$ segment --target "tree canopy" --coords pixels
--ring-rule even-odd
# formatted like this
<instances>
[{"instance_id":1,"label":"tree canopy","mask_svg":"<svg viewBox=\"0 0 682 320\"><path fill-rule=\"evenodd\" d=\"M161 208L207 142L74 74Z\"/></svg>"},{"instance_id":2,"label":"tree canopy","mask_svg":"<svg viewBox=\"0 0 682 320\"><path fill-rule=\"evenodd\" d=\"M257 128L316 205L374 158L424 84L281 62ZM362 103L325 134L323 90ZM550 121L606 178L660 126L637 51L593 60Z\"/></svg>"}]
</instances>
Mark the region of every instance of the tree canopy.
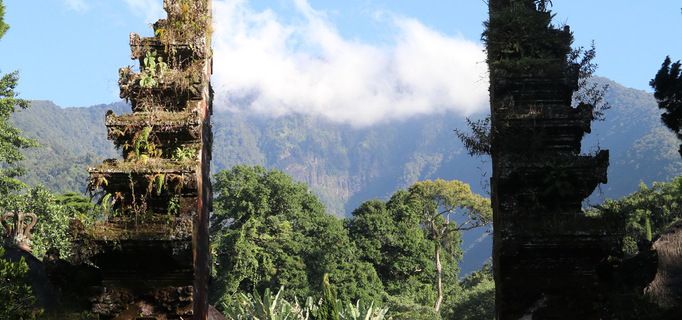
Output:
<instances>
[{"instance_id":1,"label":"tree canopy","mask_svg":"<svg viewBox=\"0 0 682 320\"><path fill-rule=\"evenodd\" d=\"M317 198L304 184L296 182L280 171L248 166L236 166L231 169L217 173L214 178L215 201L212 222L212 243L215 266L211 291L213 302L227 310L239 310L244 306L233 305L244 300L244 293L252 293L252 300L267 291L283 287L282 298L289 301L303 301L308 297L324 302L317 306L322 310L331 310L332 294L344 305L360 302L388 308L388 315L394 319L436 319L451 314L457 305L483 303L461 298L458 263L462 256L460 231L485 225L490 221L490 201L473 193L463 182L438 180L418 182L409 189L396 191L388 201L370 200L362 204L344 221L326 213L324 207ZM489 282L481 286L471 285L471 299L489 299ZM444 307L442 311L434 307L439 301Z\"/></svg>"},{"instance_id":2,"label":"tree canopy","mask_svg":"<svg viewBox=\"0 0 682 320\"><path fill-rule=\"evenodd\" d=\"M368 301L378 301L383 290L381 283L371 265L358 259L358 250L350 240L342 222L333 216L326 214L324 207L317 198L304 184L296 182L280 171L269 171L261 167L237 166L228 171L222 171L215 175L214 189L216 193L214 214L212 222L212 242L214 250L215 274L212 296L215 301L229 301L233 295L239 292L262 292L267 288L285 287L288 298L313 296L322 291L323 276L329 273L329 280L336 290L341 301L354 301L359 298Z\"/></svg>"},{"instance_id":3,"label":"tree canopy","mask_svg":"<svg viewBox=\"0 0 682 320\"><path fill-rule=\"evenodd\" d=\"M351 237L361 252L361 258L374 266L389 296L389 305L399 319L432 319L440 314L442 304L452 305L461 292L458 280L459 267L458 263L462 256L461 245L461 231L484 226L490 222L492 213L489 200L471 192L469 186L457 180L447 181L440 179L433 181L423 181L415 183L407 190L398 190L387 203L377 200L367 201L354 211L351 218L346 223ZM426 311L426 306L430 306L430 310Z\"/></svg>"}]
</instances>

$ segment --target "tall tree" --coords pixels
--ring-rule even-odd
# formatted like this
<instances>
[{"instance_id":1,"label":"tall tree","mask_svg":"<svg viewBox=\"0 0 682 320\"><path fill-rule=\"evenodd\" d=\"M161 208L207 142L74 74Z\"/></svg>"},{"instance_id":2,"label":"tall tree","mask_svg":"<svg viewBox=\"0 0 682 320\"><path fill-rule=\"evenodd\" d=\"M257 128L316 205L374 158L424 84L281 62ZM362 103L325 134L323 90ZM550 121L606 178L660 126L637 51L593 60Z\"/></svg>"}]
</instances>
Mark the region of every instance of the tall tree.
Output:
<instances>
[{"instance_id":1,"label":"tall tree","mask_svg":"<svg viewBox=\"0 0 682 320\"><path fill-rule=\"evenodd\" d=\"M677 135L678 139L682 140L682 70L680 61L672 62L670 57L666 57L661 68L650 82L651 87L655 90L654 95L658 103L659 109L665 109L661 117L662 122ZM682 145L680 145L679 151L682 156Z\"/></svg>"},{"instance_id":2,"label":"tall tree","mask_svg":"<svg viewBox=\"0 0 682 320\"><path fill-rule=\"evenodd\" d=\"M5 199L10 191L18 189L22 184L15 177L21 174L22 169L14 165L23 158L20 149L35 145L31 140L21 137L19 131L8 123L9 118L17 105L23 108L28 106L28 102L16 98L15 88L18 80L17 72L0 76L0 197ZM34 319L34 313L35 298L27 279L28 266L23 259L15 263L5 259L5 249L0 245L0 300L0 319ZM9 27L4 21L5 8L2 0L0 0L0 39L4 36Z\"/></svg>"},{"instance_id":3,"label":"tall tree","mask_svg":"<svg viewBox=\"0 0 682 320\"><path fill-rule=\"evenodd\" d=\"M427 229L434 242L434 260L436 267L436 278L437 298L433 309L439 312L443 299L443 270L441 258L443 248L451 252L460 246L453 246L453 235L458 237L459 232L480 227L490 223L492 216L492 211L489 199L473 193L468 184L455 180L449 181L438 179L434 181L419 181L409 188L410 197L420 210L422 218L422 223Z\"/></svg>"},{"instance_id":4,"label":"tall tree","mask_svg":"<svg viewBox=\"0 0 682 320\"><path fill-rule=\"evenodd\" d=\"M22 167L18 166L18 162L23 159L21 149L36 146L36 142L21 136L21 132L9 123L10 117L15 111L17 107L22 108L27 108L29 104L26 100L19 99L15 91L18 81L18 72L15 71L1 76L0 79L0 194L3 195L22 187L23 183L16 178L25 172ZM0 38L2 38L9 27L4 21L5 8L2 0L0 0Z\"/></svg>"}]
</instances>

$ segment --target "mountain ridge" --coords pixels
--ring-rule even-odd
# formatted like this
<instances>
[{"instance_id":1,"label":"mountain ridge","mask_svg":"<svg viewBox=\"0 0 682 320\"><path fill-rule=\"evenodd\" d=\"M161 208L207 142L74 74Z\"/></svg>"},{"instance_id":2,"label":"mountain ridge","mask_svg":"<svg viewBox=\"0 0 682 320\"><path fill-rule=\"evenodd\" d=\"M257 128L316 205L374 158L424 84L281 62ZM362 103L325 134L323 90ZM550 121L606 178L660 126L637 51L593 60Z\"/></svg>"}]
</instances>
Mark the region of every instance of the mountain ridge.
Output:
<instances>
[{"instance_id":1,"label":"mountain ridge","mask_svg":"<svg viewBox=\"0 0 682 320\"><path fill-rule=\"evenodd\" d=\"M404 188L419 180L440 178L460 180L470 184L474 192L488 196L488 182L491 171L487 157L470 157L452 130L465 128L465 119L452 113L421 116L401 121L387 122L359 128L313 116L291 115L274 118L242 113L216 111L213 116L214 138L212 168L214 172L238 164L261 165L268 168L276 168L309 185L327 206L329 212L341 217L348 215L363 202L375 198L386 199L399 188ZM592 131L583 141L583 150L587 152L600 148L610 149L609 183L600 187L586 203L595 204L606 198L618 198L636 191L640 182L665 181L682 174L682 163L677 152L678 144L674 134L660 124L660 112L652 95L644 91L627 88L604 78L594 79L611 86L605 97L612 107L606 114L606 121L594 122ZM84 192L87 179L86 167L94 165L105 159L120 156L106 136L104 114L110 109L119 114L131 111L124 102L81 108L61 108L48 101L32 101L32 107L14 114L11 121L28 136L37 139L43 147L26 151L25 166L28 172L22 179L30 185L43 184L55 192L76 191ZM472 270L489 257L490 238L482 236L482 230L464 234L464 248L468 248L462 271Z\"/></svg>"}]
</instances>

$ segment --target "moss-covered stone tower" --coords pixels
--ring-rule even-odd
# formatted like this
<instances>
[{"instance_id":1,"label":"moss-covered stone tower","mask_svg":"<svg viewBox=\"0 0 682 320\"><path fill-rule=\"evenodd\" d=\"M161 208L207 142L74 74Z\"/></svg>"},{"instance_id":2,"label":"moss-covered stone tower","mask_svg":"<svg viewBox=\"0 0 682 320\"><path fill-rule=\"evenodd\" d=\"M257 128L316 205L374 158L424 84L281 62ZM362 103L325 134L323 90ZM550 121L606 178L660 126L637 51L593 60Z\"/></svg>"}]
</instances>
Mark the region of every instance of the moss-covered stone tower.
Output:
<instances>
[{"instance_id":1,"label":"moss-covered stone tower","mask_svg":"<svg viewBox=\"0 0 682 320\"><path fill-rule=\"evenodd\" d=\"M487 47L490 81L492 136L491 152L493 161L492 198L494 213L494 269L496 285L496 313L498 319L518 319L531 314L533 319L599 319L604 293L598 272L600 263L604 262L619 235L602 220L585 216L581 209L581 202L591 194L598 184L607 182L608 152L603 150L593 155L580 155L582 135L590 132L594 106L582 103L572 108L572 95L578 88L580 66L570 61L572 34L567 26L558 28L551 24L552 15L544 5L550 1L526 0L489 0L489 19L484 37Z\"/></svg>"},{"instance_id":2,"label":"moss-covered stone tower","mask_svg":"<svg viewBox=\"0 0 682 320\"><path fill-rule=\"evenodd\" d=\"M139 61L139 73L128 67L120 69L120 93L132 106L132 114L116 115L110 111L106 116L107 135L123 153L123 160L109 160L90 170L89 190L100 196L107 214L104 220L82 230L83 254L99 270L101 279L90 299L93 312L107 319L207 319L207 290L209 270L208 219L211 203L211 187L210 183L212 90L209 81L212 72L211 29L211 0L163 0L168 17L153 24L155 37L145 38L131 33L130 42L132 58Z\"/></svg>"}]
</instances>

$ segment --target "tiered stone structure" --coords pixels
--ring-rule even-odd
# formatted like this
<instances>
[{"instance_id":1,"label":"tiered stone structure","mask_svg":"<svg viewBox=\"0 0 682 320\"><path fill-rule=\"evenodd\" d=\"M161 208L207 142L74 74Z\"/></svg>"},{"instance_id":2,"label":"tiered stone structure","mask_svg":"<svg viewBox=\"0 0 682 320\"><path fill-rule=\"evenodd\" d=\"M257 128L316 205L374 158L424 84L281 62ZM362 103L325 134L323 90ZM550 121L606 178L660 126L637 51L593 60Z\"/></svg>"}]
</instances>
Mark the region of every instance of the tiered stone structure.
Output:
<instances>
[{"instance_id":1,"label":"tiered stone structure","mask_svg":"<svg viewBox=\"0 0 682 320\"><path fill-rule=\"evenodd\" d=\"M123 160L107 160L101 165L90 169L90 191L99 194L108 213L106 219L81 230L81 257L86 258L96 267L100 278L90 299L92 311L104 319L206 319L208 311L207 292L209 270L208 223L211 195L210 179L212 90L209 81L212 70L212 55L210 39L211 13L210 0L163 0L168 17L154 24L154 37L147 38L131 33L130 42L132 58L139 61L139 73L128 67L120 70L121 97L131 102L133 114L117 115L110 111L106 116L107 135L123 153Z\"/></svg>"},{"instance_id":2,"label":"tiered stone structure","mask_svg":"<svg viewBox=\"0 0 682 320\"><path fill-rule=\"evenodd\" d=\"M496 284L496 319L520 319L529 314L534 319L599 319L603 308L604 288L600 282L598 270L620 237L615 226L599 219L584 216L580 204L599 184L607 182L608 150L592 155L580 155L582 136L590 131L594 106L581 104L576 108L571 106L573 92L578 89L579 65L567 61L573 38L568 26L559 29L551 25L551 13L544 8L544 1L530 0L490 0L488 28L484 36L487 43L492 123L492 198L494 213L494 269Z\"/></svg>"}]
</instances>

